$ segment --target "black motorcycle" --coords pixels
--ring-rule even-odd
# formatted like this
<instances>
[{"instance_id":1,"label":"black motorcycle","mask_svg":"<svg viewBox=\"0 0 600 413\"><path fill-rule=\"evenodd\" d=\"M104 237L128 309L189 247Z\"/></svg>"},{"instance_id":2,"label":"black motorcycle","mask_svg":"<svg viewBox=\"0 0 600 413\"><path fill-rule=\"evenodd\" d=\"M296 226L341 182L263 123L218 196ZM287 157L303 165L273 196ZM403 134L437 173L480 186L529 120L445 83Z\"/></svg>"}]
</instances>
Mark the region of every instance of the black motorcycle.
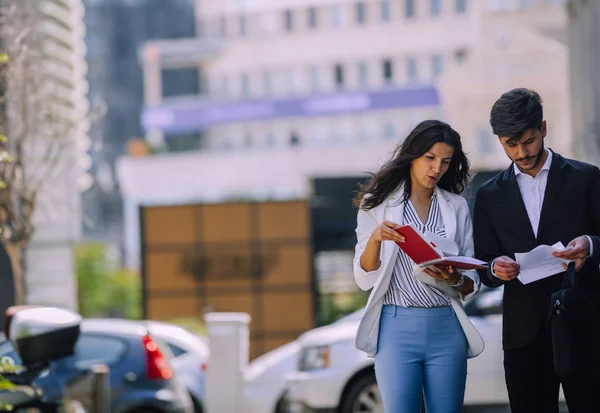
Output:
<instances>
[{"instance_id":1,"label":"black motorcycle","mask_svg":"<svg viewBox=\"0 0 600 413\"><path fill-rule=\"evenodd\" d=\"M71 311L52 307L16 306L7 310L4 328L4 333L21 358L23 365L9 369L2 373L3 378L12 384L11 388L0 390L0 407L5 410L9 408L14 412L25 411L37 411L41 413L59 413L62 405L44 399L44 393L33 384L39 376L48 370L51 361L72 355L80 333L81 316Z\"/></svg>"}]
</instances>

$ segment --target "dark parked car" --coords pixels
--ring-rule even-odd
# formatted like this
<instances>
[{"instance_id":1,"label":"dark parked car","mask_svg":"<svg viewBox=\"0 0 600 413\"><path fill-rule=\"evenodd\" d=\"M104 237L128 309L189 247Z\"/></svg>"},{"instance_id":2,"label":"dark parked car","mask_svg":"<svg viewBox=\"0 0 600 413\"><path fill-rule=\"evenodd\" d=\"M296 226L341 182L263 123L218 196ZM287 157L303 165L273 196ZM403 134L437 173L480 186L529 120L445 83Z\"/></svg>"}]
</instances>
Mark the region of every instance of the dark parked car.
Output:
<instances>
[{"instance_id":1,"label":"dark parked car","mask_svg":"<svg viewBox=\"0 0 600 413\"><path fill-rule=\"evenodd\" d=\"M81 334L77 343L74 355L51 363L49 372L37 379L35 384L42 389L47 400L60 400L63 395L63 389L66 382L84 370L95 364L107 364L110 369L111 399L111 413L192 413L194 409L189 393L184 386L175 379L169 360L172 356L169 346L153 335L143 322L104 319L102 320L84 320L81 325ZM0 344L0 357L12 359L16 365L20 365L20 359L10 342L4 339Z\"/></svg>"}]
</instances>

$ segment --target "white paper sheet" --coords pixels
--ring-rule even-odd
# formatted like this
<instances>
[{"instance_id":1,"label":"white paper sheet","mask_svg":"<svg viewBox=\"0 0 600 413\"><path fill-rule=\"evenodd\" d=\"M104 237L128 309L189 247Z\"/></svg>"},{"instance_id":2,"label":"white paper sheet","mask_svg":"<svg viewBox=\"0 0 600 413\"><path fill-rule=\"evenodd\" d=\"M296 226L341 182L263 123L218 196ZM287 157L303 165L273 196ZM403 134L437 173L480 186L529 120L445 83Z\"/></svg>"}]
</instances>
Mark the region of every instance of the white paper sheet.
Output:
<instances>
[{"instance_id":1,"label":"white paper sheet","mask_svg":"<svg viewBox=\"0 0 600 413\"><path fill-rule=\"evenodd\" d=\"M515 259L520 265L520 273L517 278L524 284L528 284L565 271L562 264L567 264L571 261L558 258L551 254L555 251L562 251L566 249L561 242L558 242L551 246L545 245L541 245L526 253L515 253Z\"/></svg>"}]
</instances>

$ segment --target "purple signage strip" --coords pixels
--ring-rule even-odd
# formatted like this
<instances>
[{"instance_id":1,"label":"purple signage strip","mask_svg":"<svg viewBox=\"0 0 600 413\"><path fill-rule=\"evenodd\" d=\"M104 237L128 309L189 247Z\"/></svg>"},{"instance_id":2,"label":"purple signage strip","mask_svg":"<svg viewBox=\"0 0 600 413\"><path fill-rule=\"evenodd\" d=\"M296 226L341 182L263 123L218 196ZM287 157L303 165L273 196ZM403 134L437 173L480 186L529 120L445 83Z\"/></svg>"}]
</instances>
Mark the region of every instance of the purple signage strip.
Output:
<instances>
[{"instance_id":1,"label":"purple signage strip","mask_svg":"<svg viewBox=\"0 0 600 413\"><path fill-rule=\"evenodd\" d=\"M322 116L393 108L406 108L422 106L434 106L439 105L439 97L437 91L434 87L388 89L379 91L361 92L347 92L315 95L303 98L267 100L253 100L216 104L211 104L200 100L181 103L166 103L157 106L145 108L142 113L141 122L144 130L159 129L167 133L180 133L198 131L214 125L290 117L299 117Z\"/></svg>"}]
</instances>

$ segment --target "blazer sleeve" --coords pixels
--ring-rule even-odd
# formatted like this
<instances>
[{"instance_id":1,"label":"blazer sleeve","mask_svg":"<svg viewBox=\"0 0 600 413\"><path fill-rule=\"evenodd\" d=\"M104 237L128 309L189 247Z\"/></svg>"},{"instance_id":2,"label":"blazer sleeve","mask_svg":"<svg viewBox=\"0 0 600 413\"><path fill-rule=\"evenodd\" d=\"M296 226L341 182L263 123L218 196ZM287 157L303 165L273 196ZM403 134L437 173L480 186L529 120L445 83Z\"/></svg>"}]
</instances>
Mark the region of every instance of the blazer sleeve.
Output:
<instances>
[{"instance_id":1,"label":"blazer sleeve","mask_svg":"<svg viewBox=\"0 0 600 413\"><path fill-rule=\"evenodd\" d=\"M484 285L493 288L503 285L505 282L496 277L492 273L492 269L491 265L496 258L501 255L500 243L485 207L485 203L479 191L476 196L474 211L474 228L475 258L488 262L489 268L477 270Z\"/></svg>"},{"instance_id":2,"label":"blazer sleeve","mask_svg":"<svg viewBox=\"0 0 600 413\"><path fill-rule=\"evenodd\" d=\"M465 199L461 198L462 203L458 209L457 218L457 227L460 228L458 243L459 243L459 254L463 256L472 257L474 256L474 251L473 228L472 221L468 205ZM470 270L464 272L464 275L468 277L473 281L474 289L471 293L464 295L459 293L463 301L467 301L473 297L478 291L480 287L480 278L476 270Z\"/></svg>"},{"instance_id":3,"label":"blazer sleeve","mask_svg":"<svg viewBox=\"0 0 600 413\"><path fill-rule=\"evenodd\" d=\"M593 170L593 174L591 187L588 198L589 212L590 210L591 216L593 234L587 234L590 238L592 242L592 250L593 254L589 259L596 263L600 263L600 169L596 167Z\"/></svg>"},{"instance_id":4,"label":"blazer sleeve","mask_svg":"<svg viewBox=\"0 0 600 413\"><path fill-rule=\"evenodd\" d=\"M382 272L382 267L381 262L378 268L372 271L365 271L361 266L360 259L365 249L370 236L375 228L379 225L372 212L359 209L357 217L357 226L356 230L357 240L353 265L355 281L359 288L366 291L372 288L375 284Z\"/></svg>"}]
</instances>

